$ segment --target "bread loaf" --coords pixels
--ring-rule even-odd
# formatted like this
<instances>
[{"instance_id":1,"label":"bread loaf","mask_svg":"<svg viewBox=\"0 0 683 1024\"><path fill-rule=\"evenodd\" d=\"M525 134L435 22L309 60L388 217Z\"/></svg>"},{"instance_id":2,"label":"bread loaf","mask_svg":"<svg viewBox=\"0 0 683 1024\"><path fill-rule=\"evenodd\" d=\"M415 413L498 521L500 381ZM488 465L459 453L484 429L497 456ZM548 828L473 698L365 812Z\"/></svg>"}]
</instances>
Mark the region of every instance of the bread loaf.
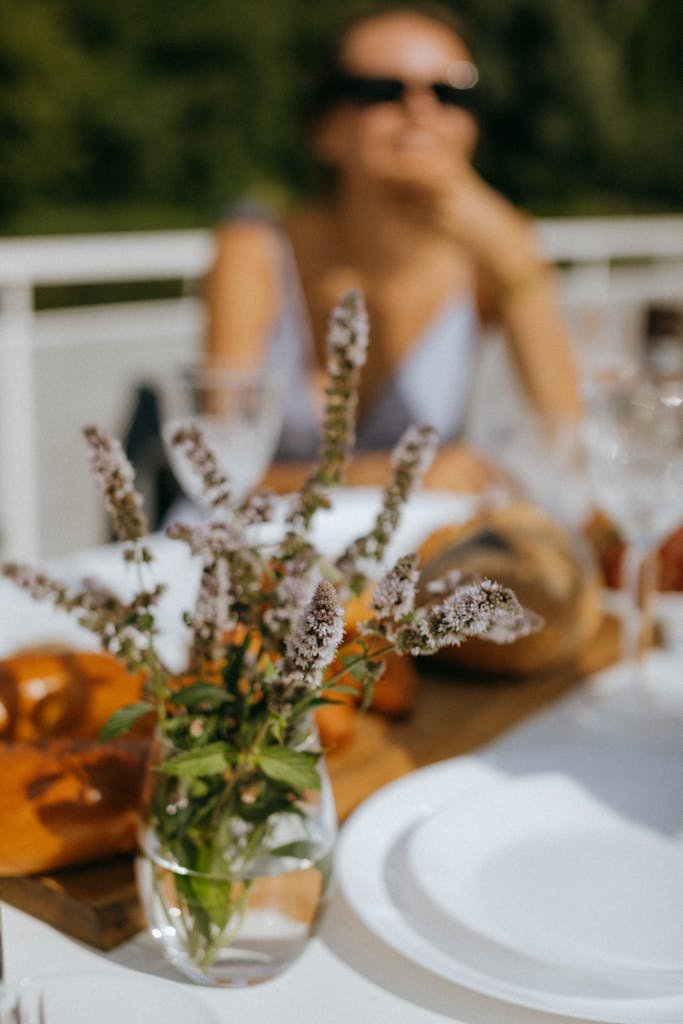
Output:
<instances>
[{"instance_id":1,"label":"bread loaf","mask_svg":"<svg viewBox=\"0 0 683 1024\"><path fill-rule=\"evenodd\" d=\"M133 849L136 841L137 813L149 744L144 738L116 740L102 745L96 740L102 726L116 708L140 699L143 677L129 675L114 658L104 654L63 650L31 650L0 661L0 875L27 874L67 866Z\"/></svg>"},{"instance_id":2,"label":"bread loaf","mask_svg":"<svg viewBox=\"0 0 683 1024\"><path fill-rule=\"evenodd\" d=\"M77 864L134 849L136 841L137 816L149 744L143 740L117 740L101 745L92 741L63 739L32 743L0 743L0 861L0 876L29 874Z\"/></svg>"},{"instance_id":3,"label":"bread loaf","mask_svg":"<svg viewBox=\"0 0 683 1024\"><path fill-rule=\"evenodd\" d=\"M66 649L43 649L37 648L24 651L0 661L0 741L34 742L59 737L94 739L114 710L126 704L140 700L143 680L142 674L130 675L113 656L101 653Z\"/></svg>"},{"instance_id":4,"label":"bread loaf","mask_svg":"<svg viewBox=\"0 0 683 1024\"><path fill-rule=\"evenodd\" d=\"M545 624L540 631L503 646L471 638L459 647L446 648L435 657L450 665L478 672L512 674L536 672L573 659L596 632L601 620L601 587L600 578L587 547L558 523L533 506L520 502L488 510L466 523L440 528L427 538L420 550L423 586L452 569L493 579L512 587L523 605L543 616ZM419 600L425 600L429 596L424 589Z\"/></svg>"}]
</instances>

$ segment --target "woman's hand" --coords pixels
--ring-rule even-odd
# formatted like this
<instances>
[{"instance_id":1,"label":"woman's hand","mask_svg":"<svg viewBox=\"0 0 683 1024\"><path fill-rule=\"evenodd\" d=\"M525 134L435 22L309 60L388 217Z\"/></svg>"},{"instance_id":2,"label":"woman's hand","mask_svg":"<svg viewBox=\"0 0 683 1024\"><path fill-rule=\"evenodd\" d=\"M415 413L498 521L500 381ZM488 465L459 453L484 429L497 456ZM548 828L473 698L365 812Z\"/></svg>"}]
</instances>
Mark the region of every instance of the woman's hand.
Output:
<instances>
[{"instance_id":1,"label":"woman's hand","mask_svg":"<svg viewBox=\"0 0 683 1024\"><path fill-rule=\"evenodd\" d=\"M467 256L476 268L480 296L485 296L497 317L502 321L521 379L537 413L550 421L578 417L581 408L576 369L571 342L561 314L552 271L543 258L530 220L485 182L465 159L456 162L430 161L421 176L414 174L402 181L396 179L386 185L407 216L451 239Z\"/></svg>"},{"instance_id":2,"label":"woman's hand","mask_svg":"<svg viewBox=\"0 0 683 1024\"><path fill-rule=\"evenodd\" d=\"M388 193L403 215L448 238L461 247L476 266L501 290L512 289L529 275L543 273L544 263L532 229L531 221L483 179L467 160L442 158L428 161L419 171L413 168L409 176L397 171L384 183Z\"/></svg>"}]
</instances>

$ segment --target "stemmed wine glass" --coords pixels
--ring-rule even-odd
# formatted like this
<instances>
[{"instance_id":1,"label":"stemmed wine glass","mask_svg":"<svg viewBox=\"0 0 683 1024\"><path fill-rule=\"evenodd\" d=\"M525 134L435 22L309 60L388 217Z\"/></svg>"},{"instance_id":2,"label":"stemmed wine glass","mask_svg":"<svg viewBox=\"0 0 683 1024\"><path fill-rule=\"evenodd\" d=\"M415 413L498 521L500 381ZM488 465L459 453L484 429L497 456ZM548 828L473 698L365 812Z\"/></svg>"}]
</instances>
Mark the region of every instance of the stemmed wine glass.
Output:
<instances>
[{"instance_id":1,"label":"stemmed wine glass","mask_svg":"<svg viewBox=\"0 0 683 1024\"><path fill-rule=\"evenodd\" d=\"M283 402L280 376L273 370L233 370L195 366L168 375L161 383L162 405L162 435L173 470L187 497L201 507L202 497L199 481L184 459L170 441L180 427L192 425L200 427L218 459L221 469L229 476L234 500L242 501L258 483L269 466L279 439L283 416Z\"/></svg>"},{"instance_id":2,"label":"stemmed wine glass","mask_svg":"<svg viewBox=\"0 0 683 1024\"><path fill-rule=\"evenodd\" d=\"M680 693L667 691L668 680L657 678L654 665L646 665L641 653L651 594L656 584L654 577L655 550L665 536L683 520L683 389L680 382L658 383L638 377L620 382L610 388L590 396L586 419L586 453L595 502L611 517L627 543L621 580L626 599L623 622L621 660L613 677L621 696L618 706L628 719L672 721L683 709L683 677L680 681Z\"/></svg>"}]
</instances>

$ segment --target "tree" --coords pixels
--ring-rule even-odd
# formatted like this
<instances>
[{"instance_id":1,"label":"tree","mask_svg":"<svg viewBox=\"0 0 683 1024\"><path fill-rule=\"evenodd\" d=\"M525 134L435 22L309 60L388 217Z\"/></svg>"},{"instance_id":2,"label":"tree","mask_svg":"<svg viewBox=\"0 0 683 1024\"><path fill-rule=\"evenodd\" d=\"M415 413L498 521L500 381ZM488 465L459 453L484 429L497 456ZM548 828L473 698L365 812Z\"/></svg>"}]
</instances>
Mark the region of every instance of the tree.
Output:
<instances>
[{"instance_id":1,"label":"tree","mask_svg":"<svg viewBox=\"0 0 683 1024\"><path fill-rule=\"evenodd\" d=\"M35 0L0 0L3 30L0 36L0 228L45 231L48 215L60 230L81 226L85 210L90 227L151 226L211 222L227 202L253 189L287 198L307 189L311 171L299 116L324 39L345 13L368 9L356 0L321 0L313 7L301 0L226 0L193 4L179 0ZM614 0L465 0L451 5L469 20L487 101L478 163L488 180L535 213L681 208L678 164L681 149L683 92L679 58L683 8L670 0Z\"/></svg>"}]
</instances>

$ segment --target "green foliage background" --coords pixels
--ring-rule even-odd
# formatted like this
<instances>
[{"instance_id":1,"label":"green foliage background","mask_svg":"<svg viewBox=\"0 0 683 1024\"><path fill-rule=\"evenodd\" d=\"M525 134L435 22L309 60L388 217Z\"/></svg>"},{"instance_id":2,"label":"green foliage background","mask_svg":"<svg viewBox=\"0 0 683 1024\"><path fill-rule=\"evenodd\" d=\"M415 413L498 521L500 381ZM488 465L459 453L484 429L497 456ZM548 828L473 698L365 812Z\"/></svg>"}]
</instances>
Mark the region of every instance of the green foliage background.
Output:
<instances>
[{"instance_id":1,"label":"green foliage background","mask_svg":"<svg viewBox=\"0 0 683 1024\"><path fill-rule=\"evenodd\" d=\"M249 192L285 204L306 190L311 180L299 113L323 40L344 15L367 7L351 0L138 0L0 0L0 230L6 234L208 225L231 199ZM683 61L683 6L676 0L461 0L451 6L466 18L490 102L477 162L484 175L513 199L538 214L681 210L680 156L683 149Z\"/></svg>"}]
</instances>

